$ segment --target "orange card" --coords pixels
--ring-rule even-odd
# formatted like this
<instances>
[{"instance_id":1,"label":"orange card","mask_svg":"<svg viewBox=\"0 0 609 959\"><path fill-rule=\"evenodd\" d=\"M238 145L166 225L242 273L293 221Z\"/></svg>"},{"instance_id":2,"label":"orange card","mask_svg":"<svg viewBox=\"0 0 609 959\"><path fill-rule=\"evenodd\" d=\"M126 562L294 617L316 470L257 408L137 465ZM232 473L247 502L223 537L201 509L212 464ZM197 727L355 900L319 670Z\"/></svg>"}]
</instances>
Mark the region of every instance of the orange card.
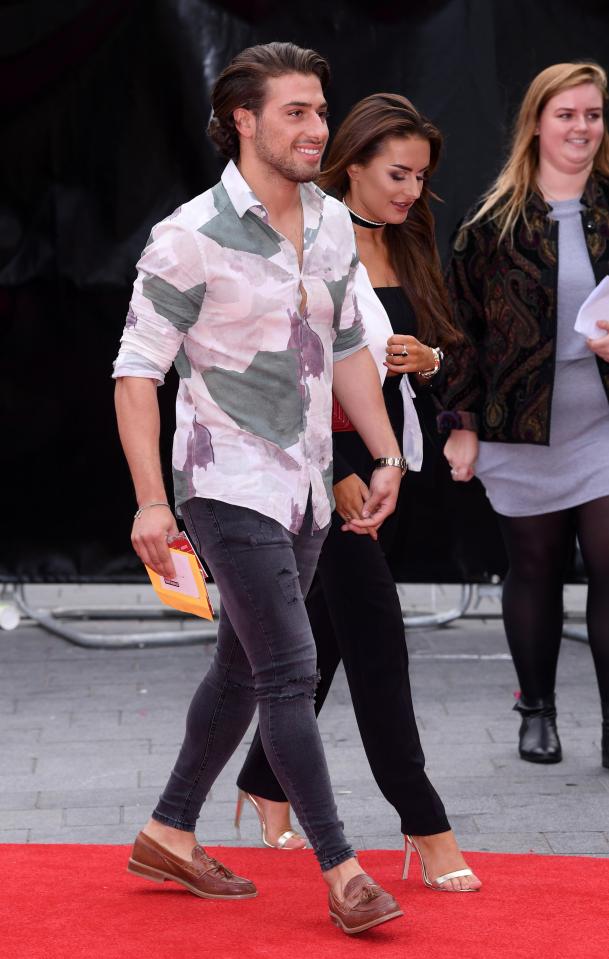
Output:
<instances>
[{"instance_id":1,"label":"orange card","mask_svg":"<svg viewBox=\"0 0 609 959\"><path fill-rule=\"evenodd\" d=\"M193 614L212 621L214 614L206 584L207 575L186 534L181 532L168 543L176 572L176 579L167 579L162 577L147 566L146 569L156 593L162 602L180 611Z\"/></svg>"}]
</instances>

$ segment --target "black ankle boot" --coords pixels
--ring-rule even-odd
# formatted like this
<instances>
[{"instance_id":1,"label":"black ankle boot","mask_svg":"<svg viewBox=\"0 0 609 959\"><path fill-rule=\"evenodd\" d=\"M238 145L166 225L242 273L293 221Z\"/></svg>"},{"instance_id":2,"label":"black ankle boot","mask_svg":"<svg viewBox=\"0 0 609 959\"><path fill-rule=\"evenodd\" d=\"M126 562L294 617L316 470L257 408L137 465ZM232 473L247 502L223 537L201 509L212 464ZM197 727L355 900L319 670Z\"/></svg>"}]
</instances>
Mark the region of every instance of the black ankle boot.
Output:
<instances>
[{"instance_id":1,"label":"black ankle boot","mask_svg":"<svg viewBox=\"0 0 609 959\"><path fill-rule=\"evenodd\" d=\"M526 701L521 699L512 707L522 715L522 721L519 734L519 754L522 759L531 762L548 764L560 762L562 758L562 751L556 725L556 716L555 699L553 695L549 697ZM609 735L606 743L609 750Z\"/></svg>"},{"instance_id":2,"label":"black ankle boot","mask_svg":"<svg viewBox=\"0 0 609 959\"><path fill-rule=\"evenodd\" d=\"M602 715L603 719L602 724L601 750L602 754L602 766L609 769L609 704L602 703Z\"/></svg>"}]
</instances>

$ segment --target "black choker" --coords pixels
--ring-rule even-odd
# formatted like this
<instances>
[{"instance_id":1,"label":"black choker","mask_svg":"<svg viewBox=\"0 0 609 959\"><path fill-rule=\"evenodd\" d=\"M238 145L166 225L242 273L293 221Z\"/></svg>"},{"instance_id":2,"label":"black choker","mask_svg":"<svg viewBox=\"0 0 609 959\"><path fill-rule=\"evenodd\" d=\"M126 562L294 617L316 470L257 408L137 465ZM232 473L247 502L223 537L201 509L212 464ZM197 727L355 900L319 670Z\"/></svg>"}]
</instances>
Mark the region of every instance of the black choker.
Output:
<instances>
[{"instance_id":1,"label":"black choker","mask_svg":"<svg viewBox=\"0 0 609 959\"><path fill-rule=\"evenodd\" d=\"M385 226L387 222L379 222L366 219L356 213L348 206L343 198L342 202L348 210L351 219L353 223L359 226L370 229L378 229Z\"/></svg>"}]
</instances>

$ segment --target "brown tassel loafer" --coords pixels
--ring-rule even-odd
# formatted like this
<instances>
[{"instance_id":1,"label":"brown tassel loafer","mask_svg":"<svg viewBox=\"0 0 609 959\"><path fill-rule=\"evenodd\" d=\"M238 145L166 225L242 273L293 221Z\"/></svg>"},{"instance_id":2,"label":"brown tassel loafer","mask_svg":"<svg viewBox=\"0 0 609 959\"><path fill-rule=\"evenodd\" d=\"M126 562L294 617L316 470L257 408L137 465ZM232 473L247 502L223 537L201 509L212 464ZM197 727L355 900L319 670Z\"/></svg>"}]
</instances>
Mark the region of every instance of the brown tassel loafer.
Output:
<instances>
[{"instance_id":1,"label":"brown tassel loafer","mask_svg":"<svg viewBox=\"0 0 609 959\"><path fill-rule=\"evenodd\" d=\"M213 858L198 844L193 848L191 863L176 856L141 831L136 838L127 868L129 872L143 878L157 882L172 881L180 884L199 897L210 899L248 899L257 896L257 889L250 880L237 876L233 872Z\"/></svg>"},{"instance_id":2,"label":"brown tassel loafer","mask_svg":"<svg viewBox=\"0 0 609 959\"><path fill-rule=\"evenodd\" d=\"M329 897L330 920L347 934L352 935L362 932L380 924L402 916L403 913L395 899L366 874L361 874L352 878L345 887L343 901L339 902L330 890Z\"/></svg>"}]
</instances>

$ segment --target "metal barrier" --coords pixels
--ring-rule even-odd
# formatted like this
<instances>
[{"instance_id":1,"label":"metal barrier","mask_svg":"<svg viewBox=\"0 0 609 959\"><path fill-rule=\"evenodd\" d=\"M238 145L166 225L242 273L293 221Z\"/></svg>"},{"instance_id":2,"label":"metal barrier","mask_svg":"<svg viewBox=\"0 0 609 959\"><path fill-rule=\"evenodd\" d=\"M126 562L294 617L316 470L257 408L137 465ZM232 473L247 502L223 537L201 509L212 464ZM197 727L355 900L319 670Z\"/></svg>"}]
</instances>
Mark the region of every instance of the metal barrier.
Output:
<instances>
[{"instance_id":1,"label":"metal barrier","mask_svg":"<svg viewBox=\"0 0 609 959\"><path fill-rule=\"evenodd\" d=\"M153 631L104 632L83 630L71 625L69 621L129 620L148 621L177 620L184 626L193 622L193 617L186 617L169 608L126 605L74 607L58 607L48 610L34 608L27 600L24 584L20 583L3 592L11 598L6 605L12 604L31 620L53 634L76 646L96 649L119 648L141 648L170 645L189 645L214 642L217 634L217 618L213 621L197 620L196 627ZM402 609L405 628L410 629L439 627L458 619L464 615L471 604L474 588L472 584L461 584L459 600L454 607L429 613L411 614ZM213 605L219 606L217 589L211 583L210 590Z\"/></svg>"},{"instance_id":2,"label":"metal barrier","mask_svg":"<svg viewBox=\"0 0 609 959\"><path fill-rule=\"evenodd\" d=\"M167 607L138 605L86 606L57 606L51 609L36 609L27 599L24 584L4 584L0 596L0 629L14 629L19 623L21 614L51 633L76 646L95 649L122 648L142 648L175 645L191 645L214 642L217 635L217 617L212 621L196 620ZM487 597L500 598L501 584L470 584L460 584L460 595L454 606L447 609L422 613L410 612L405 608L404 584L397 584L402 606L403 621L406 629L438 628L460 619L467 614L475 617L480 600ZM101 622L105 620L179 623L179 628L158 629L154 631L97 631L80 629L71 622ZM586 626L566 619L562 632L566 638L584 643L588 642ZM219 608L219 594L214 584L210 584L210 593L214 607ZM501 616L501 612L480 614L488 618ZM433 593L438 584L430 584Z\"/></svg>"}]
</instances>

